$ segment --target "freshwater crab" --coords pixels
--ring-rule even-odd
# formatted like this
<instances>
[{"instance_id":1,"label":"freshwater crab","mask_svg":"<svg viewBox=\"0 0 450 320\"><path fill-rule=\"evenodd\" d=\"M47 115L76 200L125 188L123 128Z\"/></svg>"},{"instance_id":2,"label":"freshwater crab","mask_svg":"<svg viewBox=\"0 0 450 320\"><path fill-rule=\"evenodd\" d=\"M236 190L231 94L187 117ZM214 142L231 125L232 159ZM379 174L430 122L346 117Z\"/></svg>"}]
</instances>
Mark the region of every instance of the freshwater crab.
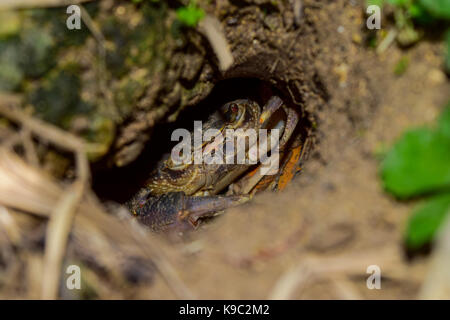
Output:
<instances>
[{"instance_id":1,"label":"freshwater crab","mask_svg":"<svg viewBox=\"0 0 450 320\"><path fill-rule=\"evenodd\" d=\"M227 208L241 204L249 200L256 186L264 180L268 180L266 176L261 175L254 169L255 165L243 164L208 164L204 163L196 164L175 164L171 155L168 159L161 163L151 175L144 186L128 203L129 209L141 222L155 230L160 230L175 226L179 227L188 225L197 226L200 218L208 217ZM281 152L290 138L298 122L298 114L294 109L286 107L280 97L274 96L261 109L257 102L246 99L240 99L227 103L211 115L203 126L203 130L213 128L223 133L228 129L280 129L280 137L276 142ZM213 149L222 148L226 141L215 139L200 145L202 153L209 152ZM226 195L220 194L226 187L230 187ZM235 157L238 148L236 147L230 156ZM266 140L271 151L275 147ZM249 152L250 144L246 147L245 152ZM246 171L252 171L246 175Z\"/></svg>"}]
</instances>

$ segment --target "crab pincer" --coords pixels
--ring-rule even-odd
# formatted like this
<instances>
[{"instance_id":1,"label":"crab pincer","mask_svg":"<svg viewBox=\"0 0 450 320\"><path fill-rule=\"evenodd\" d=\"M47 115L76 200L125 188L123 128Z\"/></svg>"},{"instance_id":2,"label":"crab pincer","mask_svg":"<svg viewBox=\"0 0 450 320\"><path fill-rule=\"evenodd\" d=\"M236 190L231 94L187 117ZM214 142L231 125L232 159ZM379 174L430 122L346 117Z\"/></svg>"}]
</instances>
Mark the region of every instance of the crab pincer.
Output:
<instances>
[{"instance_id":1,"label":"crab pincer","mask_svg":"<svg viewBox=\"0 0 450 320\"><path fill-rule=\"evenodd\" d=\"M133 212L137 219L144 224L148 226L155 231L160 231L173 228L178 229L188 229L188 227L197 227L199 223L199 219L212 216L212 214L247 202L251 196L244 195L222 196L188 196L183 192L171 192L159 196L147 198L145 202L143 201L140 210Z\"/></svg>"},{"instance_id":2,"label":"crab pincer","mask_svg":"<svg viewBox=\"0 0 450 320\"><path fill-rule=\"evenodd\" d=\"M261 112L260 120L261 128L267 128L269 122L276 111L281 107L283 107L283 109L286 114L286 119L283 124L284 131L279 143L281 149L288 141L292 134L295 129L299 119L298 113L294 110L290 108L285 107L282 100L277 96L273 96L267 103L264 107L262 114Z\"/></svg>"}]
</instances>

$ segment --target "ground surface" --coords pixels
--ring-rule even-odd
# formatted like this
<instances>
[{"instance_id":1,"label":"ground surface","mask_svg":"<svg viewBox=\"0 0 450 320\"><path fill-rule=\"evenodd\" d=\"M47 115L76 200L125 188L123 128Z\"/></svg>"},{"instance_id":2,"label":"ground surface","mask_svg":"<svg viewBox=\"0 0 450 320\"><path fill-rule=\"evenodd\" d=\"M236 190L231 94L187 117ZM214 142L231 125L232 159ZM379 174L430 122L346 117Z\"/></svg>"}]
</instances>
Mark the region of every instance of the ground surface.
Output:
<instances>
[{"instance_id":1,"label":"ground surface","mask_svg":"<svg viewBox=\"0 0 450 320\"><path fill-rule=\"evenodd\" d=\"M292 10L293 1L239 0L219 0L205 4L206 11L220 20L236 64L222 75L217 68L214 53L203 41L181 53L169 46L171 61L162 79L148 82L159 94L145 88L140 107L129 111L132 117L120 130L110 155L117 165L132 163L147 141L149 127L167 117L175 118L175 108L194 108L220 80L240 78L239 87L246 93L245 77L262 80L273 85L288 103L304 110L314 131L311 141L313 148L301 174L283 192L258 194L249 204L229 210L223 215L205 224L198 230L181 237L172 237L162 234L150 235L144 243L131 242L127 231L137 232L128 225L128 216L117 222L116 215L92 215L93 226L85 223L91 216L76 216L64 264L81 263L83 267L83 298L142 298L259 299L270 298L303 299L351 298L412 299L418 296L427 272L428 256L407 259L402 243L405 222L415 203L399 203L383 192L378 173L380 151L391 145L407 127L431 123L448 100L450 87L447 76L442 72L443 48L438 42L424 40L406 50L399 49L395 43L379 55L367 47L363 1L303 1L303 16L296 17ZM46 220L33 218L17 213L17 221L26 220L23 241L12 250L1 252L8 258L0 277L4 289L0 296L35 298L40 296L41 275L45 270L43 259ZM100 174L93 165L94 188L100 197L123 203L129 195L128 185L140 186L126 170L119 174L118 168ZM380 266L382 275L382 290L368 290L366 268L371 265ZM170 73L180 62L186 73L196 60L203 61L190 75ZM396 65L406 55L410 64L401 76L394 74ZM111 1L105 1L105 14L122 11ZM125 265L131 265L126 285L119 274ZM150 259L132 261L128 257L146 252ZM135 175L143 180L148 172L134 168ZM111 213L118 206L108 203ZM165 258L151 254L163 251ZM153 141L146 145L151 154ZM221 93L227 97L229 86ZM12 257L28 263L16 263ZM105 184L116 193L106 191ZM160 102L161 110L153 109Z\"/></svg>"},{"instance_id":2,"label":"ground surface","mask_svg":"<svg viewBox=\"0 0 450 320\"><path fill-rule=\"evenodd\" d=\"M406 220L413 204L397 203L383 192L377 172L379 163L375 153L383 146L389 145L408 127L432 122L447 99L450 87L444 74L441 70L442 48L435 43L423 42L405 52L394 45L379 56L356 41L362 34L362 8L358 5L352 6L346 1L336 1L321 8L316 19L328 18L327 23L320 28L318 36L320 45L317 66L330 98L318 114L318 143L302 174L284 193L259 195L251 204L232 210L193 235L187 243L177 245L186 253L176 257L180 273L187 286L200 298L256 299L272 297L293 298L398 298L409 299L417 296L426 271L427 258L407 260L401 243ZM366 285L366 268L370 265L380 265L383 278L381 290L367 290ZM393 71L399 59L406 55L411 63L403 76L396 76ZM170 298L171 294L152 289L152 298Z\"/></svg>"}]
</instances>

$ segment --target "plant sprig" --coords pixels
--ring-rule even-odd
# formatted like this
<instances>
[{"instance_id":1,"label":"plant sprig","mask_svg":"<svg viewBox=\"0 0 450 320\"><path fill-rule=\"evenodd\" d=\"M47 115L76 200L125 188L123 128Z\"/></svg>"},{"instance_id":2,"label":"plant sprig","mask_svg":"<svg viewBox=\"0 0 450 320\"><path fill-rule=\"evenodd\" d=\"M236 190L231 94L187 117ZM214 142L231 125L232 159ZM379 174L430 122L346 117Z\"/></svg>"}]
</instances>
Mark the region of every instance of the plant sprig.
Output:
<instances>
[{"instance_id":1,"label":"plant sprig","mask_svg":"<svg viewBox=\"0 0 450 320\"><path fill-rule=\"evenodd\" d=\"M411 199L417 197L424 197L424 203L414 211L410 218L405 237L406 245L411 249L417 249L432 241L437 231L450 212L450 102L444 110L435 128L424 127L410 130L405 133L386 155L381 165L381 175L385 190L400 199Z\"/></svg>"},{"instance_id":2,"label":"plant sprig","mask_svg":"<svg viewBox=\"0 0 450 320\"><path fill-rule=\"evenodd\" d=\"M195 27L199 22L205 15L205 13L203 9L197 6L196 2L193 0L191 0L189 4L189 5L182 7L178 8L176 12L178 20L185 25L189 27Z\"/></svg>"},{"instance_id":3,"label":"plant sprig","mask_svg":"<svg viewBox=\"0 0 450 320\"><path fill-rule=\"evenodd\" d=\"M377 5L381 8L386 5L392 6L394 9L394 16L397 32L398 30L397 41L402 45L407 46L411 45L420 40L423 34L423 30L417 25L429 25L437 22L441 22L447 25L447 31L444 38L446 49L446 56L445 67L448 73L450 70L450 29L449 25L450 19L450 0L367 0L367 5Z\"/></svg>"}]
</instances>

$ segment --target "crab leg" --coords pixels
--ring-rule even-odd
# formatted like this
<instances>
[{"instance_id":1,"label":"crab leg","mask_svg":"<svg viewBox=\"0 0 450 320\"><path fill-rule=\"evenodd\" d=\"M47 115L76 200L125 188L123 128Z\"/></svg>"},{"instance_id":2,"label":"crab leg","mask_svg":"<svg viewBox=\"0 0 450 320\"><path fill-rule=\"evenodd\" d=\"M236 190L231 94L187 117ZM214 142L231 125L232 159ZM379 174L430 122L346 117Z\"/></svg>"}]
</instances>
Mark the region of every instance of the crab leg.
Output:
<instances>
[{"instance_id":1,"label":"crab leg","mask_svg":"<svg viewBox=\"0 0 450 320\"><path fill-rule=\"evenodd\" d=\"M212 189L212 194L216 194L221 191L238 177L242 175L245 171L249 170L247 166L242 166L241 168L237 168L228 173L220 182L215 185L213 191ZM240 188L243 183L254 183L247 181L251 179L255 179L255 183L256 185L261 178L259 177L251 178L247 176L242 179L246 182L239 182L234 185L239 188ZM282 133L285 129L287 123L283 120L281 120L276 124L274 129L279 129ZM276 141L275 145L270 145L270 150L272 150L281 142ZM242 194L246 194L249 192L242 192ZM260 146L263 141L260 141ZM267 140L267 135L265 139Z\"/></svg>"},{"instance_id":2,"label":"crab leg","mask_svg":"<svg viewBox=\"0 0 450 320\"><path fill-rule=\"evenodd\" d=\"M253 189L261 180L265 175L261 173L261 169L260 171L258 166L258 170L255 171L253 175L250 175L245 177L240 181L239 182L239 186L238 186L240 193L245 194L246 194L250 193ZM268 170L269 171L275 170L278 165L274 163Z\"/></svg>"},{"instance_id":3,"label":"crab leg","mask_svg":"<svg viewBox=\"0 0 450 320\"><path fill-rule=\"evenodd\" d=\"M287 118L284 127L284 132L282 137L279 142L279 147L280 149L284 147L292 135L300 118L295 110L282 106L287 116ZM245 177L240 181L238 186L240 193L245 194L249 193L261 180L265 176L259 169L253 174ZM269 101L265 110L261 115L260 121L263 123L263 127L267 123L270 117L279 107L279 105L275 110L275 106L280 104L279 103L275 104L273 99L279 97L274 97ZM273 169L275 169L278 164L274 164L273 168L269 168L269 172Z\"/></svg>"}]
</instances>

